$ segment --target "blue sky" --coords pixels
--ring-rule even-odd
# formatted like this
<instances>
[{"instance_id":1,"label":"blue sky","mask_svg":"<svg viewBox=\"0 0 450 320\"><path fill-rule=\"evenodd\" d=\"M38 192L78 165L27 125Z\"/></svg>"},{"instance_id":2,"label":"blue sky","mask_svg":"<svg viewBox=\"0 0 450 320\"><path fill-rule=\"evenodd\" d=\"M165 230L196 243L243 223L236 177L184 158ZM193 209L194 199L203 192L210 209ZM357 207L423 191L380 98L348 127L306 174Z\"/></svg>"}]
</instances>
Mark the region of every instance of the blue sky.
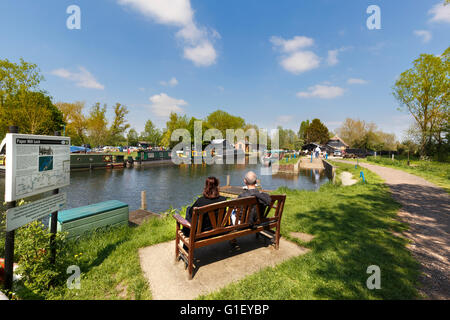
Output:
<instances>
[{"instance_id":1,"label":"blue sky","mask_svg":"<svg viewBox=\"0 0 450 320\"><path fill-rule=\"evenodd\" d=\"M171 110L200 118L219 108L245 118L248 122L270 129L280 125L297 131L302 120L320 118L332 130L348 117L374 122L384 131L396 133L399 139L412 120L407 114L397 111L397 104L391 93L396 77L412 65L412 61L422 53L440 54L450 45L450 6L443 7L440 0L346 0L279 0L98 0L92 1L38 0L0 0L0 58L18 61L20 57L39 66L46 79L42 85L56 101L86 101L86 111L97 101L108 104L110 117L113 104L120 102L129 108L129 123L140 132L148 118L162 128ZM372 15L365 12L370 5L378 5L381 11L381 30L369 30L365 21ZM81 11L81 29L68 29L66 23L70 15L66 11L70 5L77 5Z\"/></svg>"}]
</instances>

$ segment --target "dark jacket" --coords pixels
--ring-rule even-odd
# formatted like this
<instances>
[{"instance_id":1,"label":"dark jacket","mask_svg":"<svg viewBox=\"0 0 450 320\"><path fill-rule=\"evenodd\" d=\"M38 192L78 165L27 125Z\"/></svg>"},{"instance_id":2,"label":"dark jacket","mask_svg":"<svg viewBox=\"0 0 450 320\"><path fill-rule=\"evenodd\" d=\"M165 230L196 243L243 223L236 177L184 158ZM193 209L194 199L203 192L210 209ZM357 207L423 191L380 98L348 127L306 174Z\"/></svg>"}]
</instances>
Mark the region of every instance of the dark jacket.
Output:
<instances>
[{"instance_id":1,"label":"dark jacket","mask_svg":"<svg viewBox=\"0 0 450 320\"><path fill-rule=\"evenodd\" d=\"M187 219L190 223L191 222L193 213L193 208L196 207L201 207L215 203L219 202L226 201L226 198L222 196L215 198L210 199L203 196L199 198L198 198L192 206L187 208L186 217L186 221ZM202 232L208 230L212 229L212 226L208 215L204 215L202 225ZM189 232L189 229L183 232ZM184 231L187 228L183 228Z\"/></svg>"},{"instance_id":2,"label":"dark jacket","mask_svg":"<svg viewBox=\"0 0 450 320\"><path fill-rule=\"evenodd\" d=\"M246 190L241 193L238 197L239 198L254 196L257 198L261 214L263 213L266 207L266 206L270 205L271 201L271 198L269 194L258 191L260 190L254 189L249 189L251 190ZM250 220L249 218L250 223L255 223L257 220L257 212L255 207L251 209L250 216Z\"/></svg>"}]
</instances>

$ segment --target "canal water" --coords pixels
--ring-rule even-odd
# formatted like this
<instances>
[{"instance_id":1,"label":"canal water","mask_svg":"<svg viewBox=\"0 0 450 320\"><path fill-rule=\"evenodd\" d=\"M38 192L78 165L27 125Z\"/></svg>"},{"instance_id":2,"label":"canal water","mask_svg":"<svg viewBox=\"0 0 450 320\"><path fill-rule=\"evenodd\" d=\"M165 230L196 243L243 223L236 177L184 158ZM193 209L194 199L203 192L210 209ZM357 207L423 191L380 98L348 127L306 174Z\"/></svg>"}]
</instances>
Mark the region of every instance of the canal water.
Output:
<instances>
[{"instance_id":1,"label":"canal water","mask_svg":"<svg viewBox=\"0 0 450 320\"><path fill-rule=\"evenodd\" d=\"M243 186L243 177L247 171L252 170L257 174L263 188L267 190L274 190L282 186L293 189L316 190L328 180L323 170L302 170L299 175L289 174L270 174L271 169L258 165L247 165L186 165L182 166L168 165L153 166L144 168L83 171L71 171L71 185L61 190L67 193L67 208L73 208L109 200L117 200L127 203L132 211L140 207L140 193L145 190L147 195L148 210L155 212L163 212L171 207L179 208L191 203L196 196L201 194L204 186L205 179L209 176L216 176L222 185L226 185L227 175L230 175L230 184L234 186ZM0 196L4 196L4 177L0 177Z\"/></svg>"}]
</instances>

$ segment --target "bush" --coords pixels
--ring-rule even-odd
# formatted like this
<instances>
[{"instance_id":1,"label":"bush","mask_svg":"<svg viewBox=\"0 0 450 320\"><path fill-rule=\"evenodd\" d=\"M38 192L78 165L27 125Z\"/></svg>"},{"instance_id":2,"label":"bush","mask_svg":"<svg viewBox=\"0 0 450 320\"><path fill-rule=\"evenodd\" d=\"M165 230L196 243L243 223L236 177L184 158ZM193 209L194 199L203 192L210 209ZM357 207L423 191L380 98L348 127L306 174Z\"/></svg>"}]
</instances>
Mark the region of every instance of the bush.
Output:
<instances>
[{"instance_id":1,"label":"bush","mask_svg":"<svg viewBox=\"0 0 450 320\"><path fill-rule=\"evenodd\" d=\"M21 275L21 281L26 288L35 294L42 295L51 288L60 285L65 281L65 270L67 266L64 241L66 235L62 233L56 233L54 244L56 251L56 262L52 263L50 243L51 235L41 222L35 221L19 229L17 233L15 249L15 255L18 265L17 273Z\"/></svg>"}]
</instances>

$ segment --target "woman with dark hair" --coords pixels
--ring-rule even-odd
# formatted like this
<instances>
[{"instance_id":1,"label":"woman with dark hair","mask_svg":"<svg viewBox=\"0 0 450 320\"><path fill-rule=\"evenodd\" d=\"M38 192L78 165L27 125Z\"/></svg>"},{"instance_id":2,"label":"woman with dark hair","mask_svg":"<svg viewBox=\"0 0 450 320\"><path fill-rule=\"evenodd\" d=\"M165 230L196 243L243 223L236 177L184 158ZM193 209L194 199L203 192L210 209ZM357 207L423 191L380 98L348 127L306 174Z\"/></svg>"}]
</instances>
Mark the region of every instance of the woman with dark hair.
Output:
<instances>
[{"instance_id":1,"label":"woman with dark hair","mask_svg":"<svg viewBox=\"0 0 450 320\"><path fill-rule=\"evenodd\" d=\"M190 223L192 219L193 209L195 207L201 207L215 203L219 202L226 201L225 197L219 195L219 180L215 177L210 176L206 179L202 197L198 198L192 206L187 209L186 216L186 221L187 219ZM202 231L207 231L205 230L213 229L208 215L203 216ZM183 232L185 236L189 237L190 228L183 228Z\"/></svg>"}]
</instances>

